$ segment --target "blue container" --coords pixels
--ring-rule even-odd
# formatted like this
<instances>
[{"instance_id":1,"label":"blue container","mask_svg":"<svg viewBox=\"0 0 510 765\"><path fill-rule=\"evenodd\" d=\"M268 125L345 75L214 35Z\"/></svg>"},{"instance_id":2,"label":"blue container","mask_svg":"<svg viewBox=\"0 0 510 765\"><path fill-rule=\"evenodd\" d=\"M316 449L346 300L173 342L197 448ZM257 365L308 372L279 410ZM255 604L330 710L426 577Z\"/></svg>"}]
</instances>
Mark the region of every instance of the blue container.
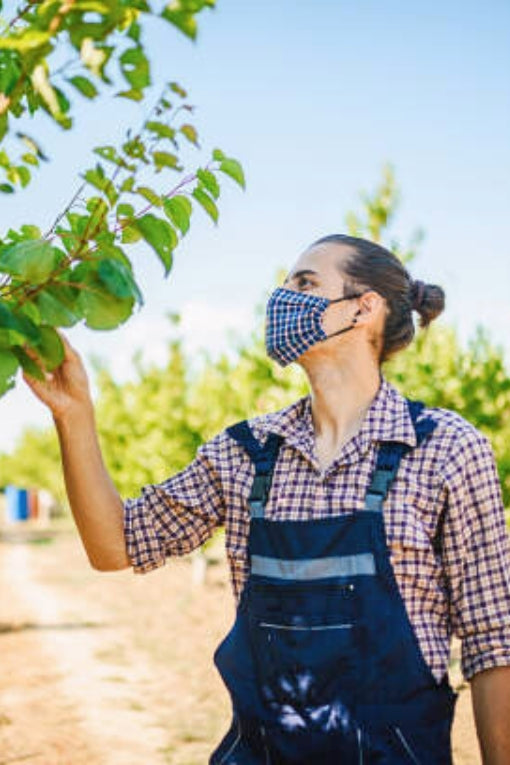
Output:
<instances>
[{"instance_id":1,"label":"blue container","mask_svg":"<svg viewBox=\"0 0 510 765\"><path fill-rule=\"evenodd\" d=\"M8 522L15 522L27 520L29 517L28 491L25 489L21 489L15 486L9 485L5 488L6 502L6 514Z\"/></svg>"}]
</instances>

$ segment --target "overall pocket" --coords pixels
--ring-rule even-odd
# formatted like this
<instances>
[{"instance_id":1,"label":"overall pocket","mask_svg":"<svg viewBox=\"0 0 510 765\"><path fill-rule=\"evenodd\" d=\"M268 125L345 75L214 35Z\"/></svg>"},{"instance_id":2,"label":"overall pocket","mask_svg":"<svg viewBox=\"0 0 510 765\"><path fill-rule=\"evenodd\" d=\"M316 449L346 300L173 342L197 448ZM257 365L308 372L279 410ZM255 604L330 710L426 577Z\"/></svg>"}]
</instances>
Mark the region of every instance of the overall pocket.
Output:
<instances>
[{"instance_id":1,"label":"overall pocket","mask_svg":"<svg viewBox=\"0 0 510 765\"><path fill-rule=\"evenodd\" d=\"M342 701L351 697L356 684L356 625L354 603L354 585L350 583L339 584L277 587L260 585L252 603L250 614L250 634L262 699L272 710L281 725L288 730L308 729L327 731L347 725L348 712Z\"/></svg>"}]
</instances>

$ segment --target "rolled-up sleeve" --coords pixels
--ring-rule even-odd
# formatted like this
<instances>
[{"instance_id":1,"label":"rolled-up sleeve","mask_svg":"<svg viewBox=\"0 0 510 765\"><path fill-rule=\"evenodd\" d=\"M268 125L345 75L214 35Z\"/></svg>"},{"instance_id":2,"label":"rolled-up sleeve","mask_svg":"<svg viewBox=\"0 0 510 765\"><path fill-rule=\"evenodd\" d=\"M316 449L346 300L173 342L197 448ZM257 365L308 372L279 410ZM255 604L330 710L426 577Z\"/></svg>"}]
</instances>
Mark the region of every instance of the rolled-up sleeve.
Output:
<instances>
[{"instance_id":1,"label":"rolled-up sleeve","mask_svg":"<svg viewBox=\"0 0 510 765\"><path fill-rule=\"evenodd\" d=\"M163 565L169 555L183 555L198 547L211 536L215 528L223 524L225 515L224 501L221 483L211 455L214 450L210 442L199 449L193 462L182 471L161 483L143 486L140 497L124 501L124 531L128 556L136 573L145 573Z\"/></svg>"},{"instance_id":2,"label":"rolled-up sleeve","mask_svg":"<svg viewBox=\"0 0 510 765\"><path fill-rule=\"evenodd\" d=\"M506 525L502 495L493 450L487 438L474 429L469 435L459 441L456 451L449 461L447 469L447 498L444 531L444 544L445 567L449 582L451 601L451 622L453 631L462 641L462 655L461 666L464 677L469 680L480 671L499 666L510 666L510 539Z\"/></svg>"}]
</instances>

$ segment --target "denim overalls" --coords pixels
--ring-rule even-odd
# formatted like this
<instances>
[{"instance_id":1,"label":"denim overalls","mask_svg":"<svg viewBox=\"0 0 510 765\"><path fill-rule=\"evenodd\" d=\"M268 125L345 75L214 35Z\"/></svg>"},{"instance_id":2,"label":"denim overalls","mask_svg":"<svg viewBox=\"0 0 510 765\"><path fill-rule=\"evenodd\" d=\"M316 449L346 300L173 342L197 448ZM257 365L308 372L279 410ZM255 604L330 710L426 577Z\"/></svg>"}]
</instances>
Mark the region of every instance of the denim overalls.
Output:
<instances>
[{"instance_id":1,"label":"denim overalls","mask_svg":"<svg viewBox=\"0 0 510 765\"><path fill-rule=\"evenodd\" d=\"M445 675L439 685L424 659L401 597L390 561L383 518L383 504L409 446L399 442L384 442L379 446L376 467L366 494L364 511L309 521L270 521L263 515L282 438L272 433L261 447L246 422L230 427L229 434L243 446L256 467L249 502L251 516L248 546L250 573L240 599L234 626L215 652L215 663L232 697L233 725L209 761L213 765L452 765L450 734L456 697ZM434 430L435 423L427 418L418 419L424 404L407 401L419 444Z\"/></svg>"}]
</instances>

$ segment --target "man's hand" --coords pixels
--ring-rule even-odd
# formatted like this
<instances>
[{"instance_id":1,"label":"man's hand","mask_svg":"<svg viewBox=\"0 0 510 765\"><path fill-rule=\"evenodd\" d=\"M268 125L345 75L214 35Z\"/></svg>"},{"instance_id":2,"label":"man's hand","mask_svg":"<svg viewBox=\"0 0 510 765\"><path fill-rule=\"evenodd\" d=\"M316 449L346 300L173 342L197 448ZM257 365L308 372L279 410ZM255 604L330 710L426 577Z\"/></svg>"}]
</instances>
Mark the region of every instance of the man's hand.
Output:
<instances>
[{"instance_id":1,"label":"man's hand","mask_svg":"<svg viewBox=\"0 0 510 765\"><path fill-rule=\"evenodd\" d=\"M23 372L23 378L27 384L38 398L50 408L55 420L62 418L73 408L77 409L81 407L92 407L88 378L82 361L79 355L63 335L59 333L65 349L65 357L61 365L52 372L45 374L46 380L42 381L36 379ZM27 353L37 362L37 355L27 349Z\"/></svg>"},{"instance_id":2,"label":"man's hand","mask_svg":"<svg viewBox=\"0 0 510 765\"><path fill-rule=\"evenodd\" d=\"M482 671L474 676L471 682L472 700L477 731L484 765L510 765L510 666L503 666Z\"/></svg>"}]
</instances>

